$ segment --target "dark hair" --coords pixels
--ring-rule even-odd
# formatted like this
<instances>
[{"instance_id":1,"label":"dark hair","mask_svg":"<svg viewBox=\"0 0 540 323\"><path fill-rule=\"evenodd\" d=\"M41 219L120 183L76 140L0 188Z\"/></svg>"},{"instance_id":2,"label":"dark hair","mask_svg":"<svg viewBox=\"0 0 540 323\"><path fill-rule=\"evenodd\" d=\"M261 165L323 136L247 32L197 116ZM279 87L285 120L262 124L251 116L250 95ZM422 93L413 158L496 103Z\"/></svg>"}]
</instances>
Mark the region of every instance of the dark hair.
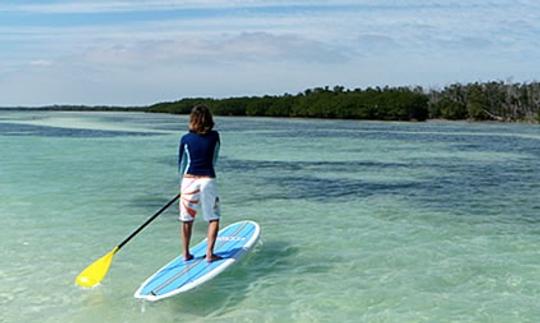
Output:
<instances>
[{"instance_id":1,"label":"dark hair","mask_svg":"<svg viewBox=\"0 0 540 323\"><path fill-rule=\"evenodd\" d=\"M213 129L214 124L212 114L207 106L203 104L199 104L194 106L190 114L189 129L194 132L200 134L205 134L209 132Z\"/></svg>"}]
</instances>

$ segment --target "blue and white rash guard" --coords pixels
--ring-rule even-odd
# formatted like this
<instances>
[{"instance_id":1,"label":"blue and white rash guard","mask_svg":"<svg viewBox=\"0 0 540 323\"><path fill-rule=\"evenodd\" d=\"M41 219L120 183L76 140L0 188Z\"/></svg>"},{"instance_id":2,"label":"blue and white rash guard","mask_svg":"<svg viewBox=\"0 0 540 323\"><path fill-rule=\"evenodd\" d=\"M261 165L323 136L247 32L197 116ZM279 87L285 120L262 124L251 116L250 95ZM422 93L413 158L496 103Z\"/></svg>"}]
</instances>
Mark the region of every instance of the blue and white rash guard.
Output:
<instances>
[{"instance_id":1,"label":"blue and white rash guard","mask_svg":"<svg viewBox=\"0 0 540 323\"><path fill-rule=\"evenodd\" d=\"M219 133L213 130L205 134L199 134L190 131L181 138L179 146L179 161L178 159L179 173L182 175L187 174L199 176L206 176L214 178L215 176L214 166L218 158L220 143Z\"/></svg>"}]
</instances>

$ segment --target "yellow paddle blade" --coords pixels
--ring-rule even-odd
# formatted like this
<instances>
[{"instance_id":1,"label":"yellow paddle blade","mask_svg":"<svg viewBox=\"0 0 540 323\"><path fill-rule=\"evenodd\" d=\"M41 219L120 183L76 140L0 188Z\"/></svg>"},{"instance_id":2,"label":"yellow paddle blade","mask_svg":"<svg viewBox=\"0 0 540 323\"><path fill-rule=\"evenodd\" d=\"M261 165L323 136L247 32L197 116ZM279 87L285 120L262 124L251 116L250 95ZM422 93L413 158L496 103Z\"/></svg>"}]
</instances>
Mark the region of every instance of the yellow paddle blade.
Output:
<instances>
[{"instance_id":1,"label":"yellow paddle blade","mask_svg":"<svg viewBox=\"0 0 540 323\"><path fill-rule=\"evenodd\" d=\"M94 286L101 282L107 273L111 264L113 256L114 256L118 249L118 247L116 247L108 253L97 260L83 270L76 278L75 283L82 287L89 288Z\"/></svg>"}]
</instances>

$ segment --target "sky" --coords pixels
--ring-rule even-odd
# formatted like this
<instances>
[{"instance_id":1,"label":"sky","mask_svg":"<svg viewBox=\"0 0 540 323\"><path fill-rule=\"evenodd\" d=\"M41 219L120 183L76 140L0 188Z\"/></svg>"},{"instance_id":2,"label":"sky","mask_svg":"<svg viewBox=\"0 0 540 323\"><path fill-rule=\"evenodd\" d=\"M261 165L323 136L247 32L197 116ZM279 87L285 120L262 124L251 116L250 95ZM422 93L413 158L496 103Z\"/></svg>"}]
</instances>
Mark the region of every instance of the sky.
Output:
<instances>
[{"instance_id":1,"label":"sky","mask_svg":"<svg viewBox=\"0 0 540 323\"><path fill-rule=\"evenodd\" d=\"M289 93L294 94L311 87L342 85L348 88L364 88L370 86L420 85L429 88L438 88L452 83L496 80L526 82L539 80L540 67L540 0L343 0L330 1L258 0L243 1L229 0L72 0L0 0L0 106L38 106L54 104L115 105L143 105L189 97L222 97Z\"/></svg>"}]
</instances>

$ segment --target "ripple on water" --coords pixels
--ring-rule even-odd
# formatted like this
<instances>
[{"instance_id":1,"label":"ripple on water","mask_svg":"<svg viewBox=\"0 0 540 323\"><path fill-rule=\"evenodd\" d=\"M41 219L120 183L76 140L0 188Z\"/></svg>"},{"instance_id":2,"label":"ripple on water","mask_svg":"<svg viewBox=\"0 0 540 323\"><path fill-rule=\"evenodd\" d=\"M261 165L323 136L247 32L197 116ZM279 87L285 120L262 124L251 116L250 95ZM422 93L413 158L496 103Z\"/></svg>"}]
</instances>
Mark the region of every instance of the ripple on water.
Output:
<instances>
[{"instance_id":1,"label":"ripple on water","mask_svg":"<svg viewBox=\"0 0 540 323\"><path fill-rule=\"evenodd\" d=\"M0 142L7 154L0 154L0 214L4 214L1 236L3 258L10 260L0 266L0 277L6 289L0 292L0 305L8 321L72 322L297 321L388 321L392 322L487 321L513 322L532 321L539 317L540 233L537 227L540 205L536 193L540 187L538 127L457 123L390 123L342 121L215 118L223 136L222 158L217 166L224 224L248 218L261 223L264 243L241 262L195 291L160 302L140 304L131 295L145 278L178 253L179 239L176 205L161 216L118 254L102 286L85 291L74 287L73 279L81 269L110 249L175 194L177 189L176 148L179 134L153 136L125 134L122 129L136 129L142 133L176 129L178 116L154 115L77 114L78 122L93 127L88 130L13 123L5 117L0 124ZM202 221L195 225L194 240L204 239L206 228ZM32 113L16 118L27 122Z\"/></svg>"}]
</instances>

